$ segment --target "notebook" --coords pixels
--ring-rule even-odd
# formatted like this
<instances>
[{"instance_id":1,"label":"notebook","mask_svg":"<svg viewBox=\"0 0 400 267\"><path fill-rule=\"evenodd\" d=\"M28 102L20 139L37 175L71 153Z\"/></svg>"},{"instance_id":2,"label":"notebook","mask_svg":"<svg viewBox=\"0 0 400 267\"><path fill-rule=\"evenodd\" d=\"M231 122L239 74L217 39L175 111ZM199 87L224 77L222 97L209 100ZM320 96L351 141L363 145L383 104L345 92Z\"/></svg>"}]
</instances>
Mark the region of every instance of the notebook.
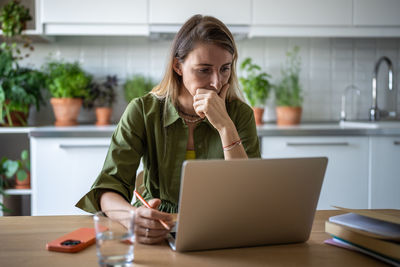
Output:
<instances>
[{"instance_id":1,"label":"notebook","mask_svg":"<svg viewBox=\"0 0 400 267\"><path fill-rule=\"evenodd\" d=\"M321 158L260 159L238 160L193 160L185 161L182 169L179 208L175 237L171 233L167 239L172 249L178 251L190 251L290 243L307 241L309 237L327 164L328 158Z\"/></svg>"}]
</instances>

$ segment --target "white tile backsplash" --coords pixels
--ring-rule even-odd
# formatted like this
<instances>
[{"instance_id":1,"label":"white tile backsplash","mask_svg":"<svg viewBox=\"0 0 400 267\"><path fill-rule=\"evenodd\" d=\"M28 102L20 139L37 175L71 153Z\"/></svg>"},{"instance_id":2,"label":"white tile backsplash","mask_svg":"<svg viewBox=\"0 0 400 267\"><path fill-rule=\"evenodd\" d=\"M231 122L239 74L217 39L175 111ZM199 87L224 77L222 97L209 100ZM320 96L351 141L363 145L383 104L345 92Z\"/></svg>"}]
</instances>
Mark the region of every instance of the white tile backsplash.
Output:
<instances>
[{"instance_id":1,"label":"white tile backsplash","mask_svg":"<svg viewBox=\"0 0 400 267\"><path fill-rule=\"evenodd\" d=\"M400 94L399 90L400 68L400 39L395 38L255 38L238 41L239 61L238 67L243 59L249 56L267 72L272 75L272 82L277 82L280 78L280 73L284 63L286 51L296 45L301 47L302 66L301 79L304 90L303 121L330 121L339 119L341 96L347 85L354 84L361 90L359 105L359 116L363 119L368 119L368 110L371 105L371 82L373 69L376 61L382 56L387 56L393 61L395 72L395 86L397 90L397 109L400 110ZM150 76L158 82L164 74L166 61L170 50L171 40L157 40L141 37L91 37L65 36L56 38L55 42L34 44L35 50L23 64L39 67L45 62L47 57L51 54L56 58L71 61L77 60L82 63L83 68L97 77L117 74L121 83L118 93L118 100L116 104L112 119L117 122L126 105L123 96L122 84L126 78L136 73L141 73ZM387 81L387 67L382 66L379 74L378 85L378 95L380 103L394 105L392 94L386 95L383 89ZM33 110L30 119L30 124L50 124L54 121L49 104L38 113ZM274 101L270 98L266 104L265 121L275 121ZM93 121L94 116L92 111L83 110L78 121L85 123Z\"/></svg>"}]
</instances>

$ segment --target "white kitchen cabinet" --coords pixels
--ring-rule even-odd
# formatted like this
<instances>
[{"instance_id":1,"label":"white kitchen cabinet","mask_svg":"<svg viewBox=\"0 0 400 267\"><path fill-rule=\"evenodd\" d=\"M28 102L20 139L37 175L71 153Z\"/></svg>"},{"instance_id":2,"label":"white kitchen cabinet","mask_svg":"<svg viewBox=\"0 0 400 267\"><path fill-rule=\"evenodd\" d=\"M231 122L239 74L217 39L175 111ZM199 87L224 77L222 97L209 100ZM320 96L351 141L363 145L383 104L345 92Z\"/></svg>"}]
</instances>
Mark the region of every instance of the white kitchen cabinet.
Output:
<instances>
[{"instance_id":1,"label":"white kitchen cabinet","mask_svg":"<svg viewBox=\"0 0 400 267\"><path fill-rule=\"evenodd\" d=\"M266 137L262 138L262 158L268 158L317 157L321 156L328 157L328 164L317 209L332 209L333 205L351 208L368 208L368 202L368 137L314 137Z\"/></svg>"},{"instance_id":2,"label":"white kitchen cabinet","mask_svg":"<svg viewBox=\"0 0 400 267\"><path fill-rule=\"evenodd\" d=\"M381 208L387 208L400 209L400 136L396 137L370 137L371 157L370 167L371 169L371 191L370 208L378 209Z\"/></svg>"},{"instance_id":3,"label":"white kitchen cabinet","mask_svg":"<svg viewBox=\"0 0 400 267\"><path fill-rule=\"evenodd\" d=\"M253 24L257 25L304 26L351 26L352 22L352 0L304 0L300 1L296 0L282 0L278 1L272 0L253 0Z\"/></svg>"},{"instance_id":4,"label":"white kitchen cabinet","mask_svg":"<svg viewBox=\"0 0 400 267\"><path fill-rule=\"evenodd\" d=\"M32 215L63 215L84 214L86 213L74 206L78 200L88 191L100 172L103 165L111 138L31 138L31 169L32 197L31 201L32 207Z\"/></svg>"},{"instance_id":5,"label":"white kitchen cabinet","mask_svg":"<svg viewBox=\"0 0 400 267\"><path fill-rule=\"evenodd\" d=\"M147 0L115 0L111 1L107 0L67 0L41 0L41 6L42 22L44 26L44 33L50 35L148 35L148 5Z\"/></svg>"},{"instance_id":6,"label":"white kitchen cabinet","mask_svg":"<svg viewBox=\"0 0 400 267\"><path fill-rule=\"evenodd\" d=\"M396 0L354 0L354 25L359 26L400 26L400 15L399 17L400 9L400 1Z\"/></svg>"},{"instance_id":7,"label":"white kitchen cabinet","mask_svg":"<svg viewBox=\"0 0 400 267\"><path fill-rule=\"evenodd\" d=\"M226 24L235 25L249 25L251 22L251 0L234 0L226 1L204 0L200 1L186 0L149 0L149 24L182 24L190 17L196 14L210 15L218 18Z\"/></svg>"}]
</instances>

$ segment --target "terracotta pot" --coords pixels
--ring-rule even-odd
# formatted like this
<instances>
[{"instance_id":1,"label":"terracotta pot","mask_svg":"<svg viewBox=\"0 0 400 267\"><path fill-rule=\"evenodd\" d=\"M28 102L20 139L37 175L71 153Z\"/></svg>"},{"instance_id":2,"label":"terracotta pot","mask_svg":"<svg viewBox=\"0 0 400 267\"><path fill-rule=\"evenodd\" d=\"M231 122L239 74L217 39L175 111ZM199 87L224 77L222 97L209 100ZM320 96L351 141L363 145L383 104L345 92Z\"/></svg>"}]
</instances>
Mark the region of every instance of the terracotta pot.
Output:
<instances>
[{"instance_id":1,"label":"terracotta pot","mask_svg":"<svg viewBox=\"0 0 400 267\"><path fill-rule=\"evenodd\" d=\"M255 121L257 126L263 125L263 120L264 108L253 107L254 117L255 115Z\"/></svg>"},{"instance_id":2,"label":"terracotta pot","mask_svg":"<svg viewBox=\"0 0 400 267\"><path fill-rule=\"evenodd\" d=\"M21 181L16 178L15 179L15 188L18 189L29 189L30 187L30 172L28 172L28 178L23 181Z\"/></svg>"},{"instance_id":3,"label":"terracotta pot","mask_svg":"<svg viewBox=\"0 0 400 267\"><path fill-rule=\"evenodd\" d=\"M77 125L77 118L79 114L82 104L82 99L78 98L51 98L50 102L51 102L55 116L56 120L55 122L55 126L70 126Z\"/></svg>"},{"instance_id":4,"label":"terracotta pot","mask_svg":"<svg viewBox=\"0 0 400 267\"><path fill-rule=\"evenodd\" d=\"M97 107L95 111L96 111L97 122L96 123L97 126L108 125L110 124L110 120L112 112L112 108L106 107Z\"/></svg>"},{"instance_id":5,"label":"terracotta pot","mask_svg":"<svg viewBox=\"0 0 400 267\"><path fill-rule=\"evenodd\" d=\"M301 119L302 109L301 107L277 106L276 109L277 121L277 125L285 126L288 125L295 125L299 124Z\"/></svg>"}]
</instances>

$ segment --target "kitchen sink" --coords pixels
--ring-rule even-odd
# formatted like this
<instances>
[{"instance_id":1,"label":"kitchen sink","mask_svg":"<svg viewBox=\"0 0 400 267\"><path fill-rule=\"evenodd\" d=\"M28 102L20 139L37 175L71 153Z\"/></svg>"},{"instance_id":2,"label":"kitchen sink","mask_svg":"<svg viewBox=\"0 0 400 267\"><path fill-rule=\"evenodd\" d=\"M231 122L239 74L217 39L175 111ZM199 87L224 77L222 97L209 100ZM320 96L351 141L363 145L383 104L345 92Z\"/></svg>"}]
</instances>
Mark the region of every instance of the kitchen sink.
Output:
<instances>
[{"instance_id":1,"label":"kitchen sink","mask_svg":"<svg viewBox=\"0 0 400 267\"><path fill-rule=\"evenodd\" d=\"M339 125L342 127L347 128L345 127L354 128L370 128L374 129L379 128L400 128L400 122L399 120L393 121L373 121L361 120L359 121L340 121Z\"/></svg>"}]
</instances>

